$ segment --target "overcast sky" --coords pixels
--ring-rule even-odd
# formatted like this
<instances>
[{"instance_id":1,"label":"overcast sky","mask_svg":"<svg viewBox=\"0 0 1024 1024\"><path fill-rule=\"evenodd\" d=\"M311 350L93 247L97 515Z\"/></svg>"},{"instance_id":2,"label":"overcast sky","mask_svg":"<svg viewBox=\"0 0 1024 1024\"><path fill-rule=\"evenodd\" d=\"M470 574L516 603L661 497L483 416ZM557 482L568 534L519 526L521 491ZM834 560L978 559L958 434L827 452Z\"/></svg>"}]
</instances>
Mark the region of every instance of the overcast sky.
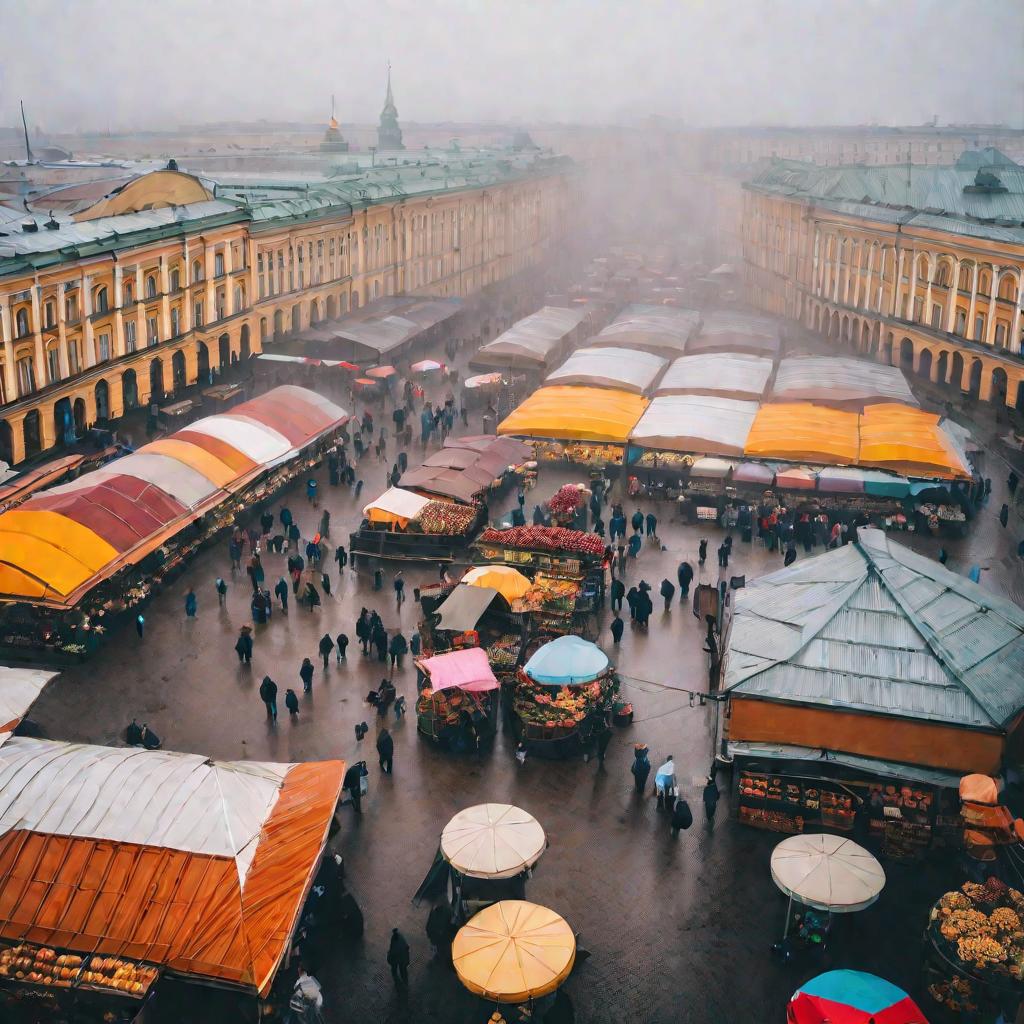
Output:
<instances>
[{"instance_id":1,"label":"overcast sky","mask_svg":"<svg viewBox=\"0 0 1024 1024\"><path fill-rule=\"evenodd\" d=\"M180 124L224 120L286 119L323 121L333 91L342 123L375 121L382 103L386 62L391 58L396 101L403 121L494 120L617 122L652 113L700 124L920 123L926 120L1024 123L1024 0L516 0L0 0L0 123L15 124L18 98L25 98L32 122L48 130L171 128Z\"/></svg>"}]
</instances>

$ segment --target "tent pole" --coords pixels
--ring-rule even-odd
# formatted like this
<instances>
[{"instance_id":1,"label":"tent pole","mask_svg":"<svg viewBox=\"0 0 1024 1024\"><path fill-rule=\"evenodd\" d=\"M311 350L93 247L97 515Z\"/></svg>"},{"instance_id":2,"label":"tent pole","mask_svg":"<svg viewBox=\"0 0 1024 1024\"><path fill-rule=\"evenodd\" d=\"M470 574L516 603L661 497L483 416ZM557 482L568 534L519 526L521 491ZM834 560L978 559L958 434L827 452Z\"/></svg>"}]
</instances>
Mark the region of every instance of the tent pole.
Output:
<instances>
[{"instance_id":1,"label":"tent pole","mask_svg":"<svg viewBox=\"0 0 1024 1024\"><path fill-rule=\"evenodd\" d=\"M792 894L790 893L787 906L787 911L784 928L783 939L787 938L791 914L793 898Z\"/></svg>"}]
</instances>

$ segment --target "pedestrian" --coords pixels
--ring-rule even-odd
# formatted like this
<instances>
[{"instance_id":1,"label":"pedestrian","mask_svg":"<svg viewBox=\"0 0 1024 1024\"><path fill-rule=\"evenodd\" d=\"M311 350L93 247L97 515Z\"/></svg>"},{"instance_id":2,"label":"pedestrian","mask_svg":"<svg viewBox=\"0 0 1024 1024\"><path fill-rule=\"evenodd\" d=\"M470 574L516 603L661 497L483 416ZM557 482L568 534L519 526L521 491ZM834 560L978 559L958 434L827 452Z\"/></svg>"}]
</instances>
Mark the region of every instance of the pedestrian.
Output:
<instances>
[{"instance_id":1,"label":"pedestrian","mask_svg":"<svg viewBox=\"0 0 1024 1024\"><path fill-rule=\"evenodd\" d=\"M294 546L294 550L298 551L301 538L301 532L298 526L294 521L288 526L288 548L290 549Z\"/></svg>"},{"instance_id":2,"label":"pedestrian","mask_svg":"<svg viewBox=\"0 0 1024 1024\"><path fill-rule=\"evenodd\" d=\"M534 526L543 525L544 521L544 515L540 505L536 503L532 515L532 521Z\"/></svg>"},{"instance_id":3,"label":"pedestrian","mask_svg":"<svg viewBox=\"0 0 1024 1024\"><path fill-rule=\"evenodd\" d=\"M218 577L215 582L215 587L218 597L218 602L221 607L225 606L226 601L227 585L223 578Z\"/></svg>"},{"instance_id":4,"label":"pedestrian","mask_svg":"<svg viewBox=\"0 0 1024 1024\"><path fill-rule=\"evenodd\" d=\"M410 949L406 940L397 927L393 929L387 955L387 961L390 966L393 980L396 988L408 987L408 971L410 960Z\"/></svg>"},{"instance_id":5,"label":"pedestrian","mask_svg":"<svg viewBox=\"0 0 1024 1024\"><path fill-rule=\"evenodd\" d=\"M642 794L645 790L646 782L651 770L647 745L637 743L634 747L634 761L630 769L635 781L635 791Z\"/></svg>"},{"instance_id":6,"label":"pedestrian","mask_svg":"<svg viewBox=\"0 0 1024 1024\"><path fill-rule=\"evenodd\" d=\"M663 806L669 810L673 809L676 790L676 775L673 755L669 754L665 762L657 770L655 774L655 784L659 808Z\"/></svg>"},{"instance_id":7,"label":"pedestrian","mask_svg":"<svg viewBox=\"0 0 1024 1024\"><path fill-rule=\"evenodd\" d=\"M406 699L403 694L396 699L393 708L396 722L400 720L406 711Z\"/></svg>"},{"instance_id":8,"label":"pedestrian","mask_svg":"<svg viewBox=\"0 0 1024 1024\"><path fill-rule=\"evenodd\" d=\"M343 788L350 794L355 814L361 814L361 781L364 769L362 764L357 762L348 768L343 780ZM357 738L361 738L361 730L357 726Z\"/></svg>"},{"instance_id":9,"label":"pedestrian","mask_svg":"<svg viewBox=\"0 0 1024 1024\"><path fill-rule=\"evenodd\" d=\"M665 577L660 586L660 593L664 600L666 612L670 610L672 600L675 593L675 586Z\"/></svg>"},{"instance_id":10,"label":"pedestrian","mask_svg":"<svg viewBox=\"0 0 1024 1024\"><path fill-rule=\"evenodd\" d=\"M290 1013L288 1019L296 1024L316 1024L323 1021L321 1011L324 1003L321 984L305 970L305 966L300 964L288 1006Z\"/></svg>"},{"instance_id":11,"label":"pedestrian","mask_svg":"<svg viewBox=\"0 0 1024 1024\"><path fill-rule=\"evenodd\" d=\"M136 616L136 622L135 622L137 634L140 640L144 638L145 622L144 616L141 613Z\"/></svg>"},{"instance_id":12,"label":"pedestrian","mask_svg":"<svg viewBox=\"0 0 1024 1024\"><path fill-rule=\"evenodd\" d=\"M264 537L269 535L274 523L274 517L271 511L266 508L260 516L261 533Z\"/></svg>"},{"instance_id":13,"label":"pedestrian","mask_svg":"<svg viewBox=\"0 0 1024 1024\"><path fill-rule=\"evenodd\" d=\"M338 486L339 482L339 475L340 461L337 453L335 449L331 449L327 458L329 473L329 484L333 487Z\"/></svg>"},{"instance_id":14,"label":"pedestrian","mask_svg":"<svg viewBox=\"0 0 1024 1024\"><path fill-rule=\"evenodd\" d=\"M450 915L446 902L442 901L436 904L432 909L428 917L425 929L434 954L438 955L442 950L448 951L451 944L451 929Z\"/></svg>"},{"instance_id":15,"label":"pedestrian","mask_svg":"<svg viewBox=\"0 0 1024 1024\"><path fill-rule=\"evenodd\" d=\"M1008 521L1008 517L1009 511L1008 504L1004 503L1001 508L999 514L999 520L1003 528L1006 528Z\"/></svg>"},{"instance_id":16,"label":"pedestrian","mask_svg":"<svg viewBox=\"0 0 1024 1024\"><path fill-rule=\"evenodd\" d=\"M243 626L240 630L239 636L236 641L235 648L240 663L250 664L253 650L253 643L250 626Z\"/></svg>"},{"instance_id":17,"label":"pedestrian","mask_svg":"<svg viewBox=\"0 0 1024 1024\"><path fill-rule=\"evenodd\" d=\"M393 739L385 726L378 735L376 743L376 747L379 757L379 763L382 770L387 774L392 774L393 762L393 752L394 748Z\"/></svg>"},{"instance_id":18,"label":"pedestrian","mask_svg":"<svg viewBox=\"0 0 1024 1024\"><path fill-rule=\"evenodd\" d=\"M280 602L283 611L287 613L288 599L288 585L284 577L280 577L278 582L275 587L274 592Z\"/></svg>"},{"instance_id":19,"label":"pedestrian","mask_svg":"<svg viewBox=\"0 0 1024 1024\"><path fill-rule=\"evenodd\" d=\"M388 636L386 631L379 622L372 632L372 639L378 655L378 661L382 663L386 662L388 651Z\"/></svg>"},{"instance_id":20,"label":"pedestrian","mask_svg":"<svg viewBox=\"0 0 1024 1024\"><path fill-rule=\"evenodd\" d=\"M418 630L412 634L409 643L411 653L414 658L419 656L421 652L422 644L419 632Z\"/></svg>"},{"instance_id":21,"label":"pedestrian","mask_svg":"<svg viewBox=\"0 0 1024 1024\"><path fill-rule=\"evenodd\" d=\"M331 654L334 650L334 642L329 633L325 633L319 642L318 649L323 662L323 667L325 671L328 667Z\"/></svg>"},{"instance_id":22,"label":"pedestrian","mask_svg":"<svg viewBox=\"0 0 1024 1024\"><path fill-rule=\"evenodd\" d=\"M384 573L382 568L378 567L374 569L373 578L373 589L377 591L381 590L383 585Z\"/></svg>"},{"instance_id":23,"label":"pedestrian","mask_svg":"<svg viewBox=\"0 0 1024 1024\"><path fill-rule=\"evenodd\" d=\"M679 564L677 571L677 578L679 586L681 603L689 597L689 588L694 575L692 567L688 562L684 561Z\"/></svg>"},{"instance_id":24,"label":"pedestrian","mask_svg":"<svg viewBox=\"0 0 1024 1024\"><path fill-rule=\"evenodd\" d=\"M653 604L646 590L639 589L636 602L636 619L638 623L642 628L647 629L649 618L653 611Z\"/></svg>"},{"instance_id":25,"label":"pedestrian","mask_svg":"<svg viewBox=\"0 0 1024 1024\"><path fill-rule=\"evenodd\" d=\"M349 642L349 638L343 633L339 633L336 638L336 655L337 663L340 664L348 659L346 653Z\"/></svg>"},{"instance_id":26,"label":"pedestrian","mask_svg":"<svg viewBox=\"0 0 1024 1024\"><path fill-rule=\"evenodd\" d=\"M718 549L718 556L719 566L722 568L728 568L729 550L724 543Z\"/></svg>"},{"instance_id":27,"label":"pedestrian","mask_svg":"<svg viewBox=\"0 0 1024 1024\"><path fill-rule=\"evenodd\" d=\"M642 540L640 532L635 532L629 539L628 545L629 557L633 558L637 558L642 545Z\"/></svg>"},{"instance_id":28,"label":"pedestrian","mask_svg":"<svg viewBox=\"0 0 1024 1024\"><path fill-rule=\"evenodd\" d=\"M318 505L317 498L317 481L312 477L307 480L306 491L307 500L315 509Z\"/></svg>"},{"instance_id":29,"label":"pedestrian","mask_svg":"<svg viewBox=\"0 0 1024 1024\"><path fill-rule=\"evenodd\" d=\"M520 741L517 745L515 753L515 757L520 767L524 765L527 757L527 749L524 742Z\"/></svg>"},{"instance_id":30,"label":"pedestrian","mask_svg":"<svg viewBox=\"0 0 1024 1024\"><path fill-rule=\"evenodd\" d=\"M794 563L797 557L797 549L794 541L789 541L787 545L784 560L784 566L788 567Z\"/></svg>"},{"instance_id":31,"label":"pedestrian","mask_svg":"<svg viewBox=\"0 0 1024 1024\"><path fill-rule=\"evenodd\" d=\"M632 528L635 534L639 534L644 526L644 517L639 507L637 507L630 520Z\"/></svg>"},{"instance_id":32,"label":"pedestrian","mask_svg":"<svg viewBox=\"0 0 1024 1024\"><path fill-rule=\"evenodd\" d=\"M298 716L299 710L299 706L297 696L293 689L289 688L286 690L285 703L286 708L293 720Z\"/></svg>"},{"instance_id":33,"label":"pedestrian","mask_svg":"<svg viewBox=\"0 0 1024 1024\"><path fill-rule=\"evenodd\" d=\"M671 819L671 836L676 839L680 830L687 830L693 824L693 816L688 804L684 799L679 798L674 801Z\"/></svg>"},{"instance_id":34,"label":"pedestrian","mask_svg":"<svg viewBox=\"0 0 1024 1024\"><path fill-rule=\"evenodd\" d=\"M625 537L623 533L620 537L620 541L617 547L617 560L616 564L617 568L617 572L620 576L625 572L626 562L626 549L621 537Z\"/></svg>"},{"instance_id":35,"label":"pedestrian","mask_svg":"<svg viewBox=\"0 0 1024 1024\"><path fill-rule=\"evenodd\" d=\"M593 529L594 533L599 537L603 539L605 535L605 526L603 521L599 515L595 519Z\"/></svg>"},{"instance_id":36,"label":"pedestrian","mask_svg":"<svg viewBox=\"0 0 1024 1024\"><path fill-rule=\"evenodd\" d=\"M304 603L308 603L310 612L316 607L321 604L321 598L313 583L308 581L302 599Z\"/></svg>"},{"instance_id":37,"label":"pedestrian","mask_svg":"<svg viewBox=\"0 0 1024 1024\"><path fill-rule=\"evenodd\" d=\"M706 539L702 538L699 543L698 552L698 562L699 566L703 567L705 563L707 555L707 549L708 543Z\"/></svg>"},{"instance_id":38,"label":"pedestrian","mask_svg":"<svg viewBox=\"0 0 1024 1024\"><path fill-rule=\"evenodd\" d=\"M277 716L277 710L276 701L278 689L276 684L268 675L264 677L259 689L259 695L266 707L267 717L276 722Z\"/></svg>"},{"instance_id":39,"label":"pedestrian","mask_svg":"<svg viewBox=\"0 0 1024 1024\"><path fill-rule=\"evenodd\" d=\"M713 822L720 794L715 781L714 776L708 776L704 788L702 796L704 805L706 818L710 826Z\"/></svg>"},{"instance_id":40,"label":"pedestrian","mask_svg":"<svg viewBox=\"0 0 1024 1024\"><path fill-rule=\"evenodd\" d=\"M330 523L331 515L329 509L324 509L321 515L319 527L319 533L321 537L325 538L329 536L330 530Z\"/></svg>"},{"instance_id":41,"label":"pedestrian","mask_svg":"<svg viewBox=\"0 0 1024 1024\"><path fill-rule=\"evenodd\" d=\"M616 614L611 623L610 628L613 639L613 643L617 645L620 643L624 628L624 624L622 618Z\"/></svg>"},{"instance_id":42,"label":"pedestrian","mask_svg":"<svg viewBox=\"0 0 1024 1024\"><path fill-rule=\"evenodd\" d=\"M602 718L600 729L597 734L597 756L599 764L603 765L608 747L613 733L607 721Z\"/></svg>"},{"instance_id":43,"label":"pedestrian","mask_svg":"<svg viewBox=\"0 0 1024 1024\"><path fill-rule=\"evenodd\" d=\"M611 604L611 611L616 612L621 611L623 599L625 595L625 585L620 579L616 578L612 580L610 588Z\"/></svg>"},{"instance_id":44,"label":"pedestrian","mask_svg":"<svg viewBox=\"0 0 1024 1024\"><path fill-rule=\"evenodd\" d=\"M324 592L329 598L331 595L331 584L328 572L324 571L321 574L321 585Z\"/></svg>"},{"instance_id":45,"label":"pedestrian","mask_svg":"<svg viewBox=\"0 0 1024 1024\"><path fill-rule=\"evenodd\" d=\"M279 515L279 519L282 527L286 533L293 521L293 517L290 509L286 505L281 508Z\"/></svg>"},{"instance_id":46,"label":"pedestrian","mask_svg":"<svg viewBox=\"0 0 1024 1024\"><path fill-rule=\"evenodd\" d=\"M636 620L637 616L637 601L639 596L639 592L636 587L631 587L626 594L626 600L630 613L631 620Z\"/></svg>"},{"instance_id":47,"label":"pedestrian","mask_svg":"<svg viewBox=\"0 0 1024 1024\"><path fill-rule=\"evenodd\" d=\"M190 587L186 595L184 603L185 615L189 618L195 618L197 610L197 598L193 589Z\"/></svg>"},{"instance_id":48,"label":"pedestrian","mask_svg":"<svg viewBox=\"0 0 1024 1024\"><path fill-rule=\"evenodd\" d=\"M1019 478L1015 471L1011 471L1008 476L1007 480L1007 484L1010 494L1014 495L1019 483Z\"/></svg>"},{"instance_id":49,"label":"pedestrian","mask_svg":"<svg viewBox=\"0 0 1024 1024\"><path fill-rule=\"evenodd\" d=\"M395 574L393 585L396 596L396 602L399 607L405 599L404 592L404 585L405 585L403 573L400 569Z\"/></svg>"},{"instance_id":50,"label":"pedestrian","mask_svg":"<svg viewBox=\"0 0 1024 1024\"><path fill-rule=\"evenodd\" d=\"M361 645L363 654L368 656L369 650L369 645L371 636L369 622L369 614L365 606L361 611L360 615L356 622L355 631L357 638Z\"/></svg>"},{"instance_id":51,"label":"pedestrian","mask_svg":"<svg viewBox=\"0 0 1024 1024\"><path fill-rule=\"evenodd\" d=\"M233 538L229 540L229 551L230 565L232 572L240 568L240 560L242 552L241 545Z\"/></svg>"},{"instance_id":52,"label":"pedestrian","mask_svg":"<svg viewBox=\"0 0 1024 1024\"><path fill-rule=\"evenodd\" d=\"M396 667L400 667L400 660L408 651L408 645L404 635L397 631L392 637L389 644L388 651L390 659L390 667L393 672Z\"/></svg>"},{"instance_id":53,"label":"pedestrian","mask_svg":"<svg viewBox=\"0 0 1024 1024\"><path fill-rule=\"evenodd\" d=\"M938 554L938 560L940 564L945 565L948 559L948 555L944 547L940 547Z\"/></svg>"},{"instance_id":54,"label":"pedestrian","mask_svg":"<svg viewBox=\"0 0 1024 1024\"><path fill-rule=\"evenodd\" d=\"M657 539L657 517L650 511L645 518L646 536L649 538Z\"/></svg>"},{"instance_id":55,"label":"pedestrian","mask_svg":"<svg viewBox=\"0 0 1024 1024\"><path fill-rule=\"evenodd\" d=\"M336 548L334 554L334 559L337 564L339 577L340 578L348 561L348 557L343 545L339 544Z\"/></svg>"}]
</instances>

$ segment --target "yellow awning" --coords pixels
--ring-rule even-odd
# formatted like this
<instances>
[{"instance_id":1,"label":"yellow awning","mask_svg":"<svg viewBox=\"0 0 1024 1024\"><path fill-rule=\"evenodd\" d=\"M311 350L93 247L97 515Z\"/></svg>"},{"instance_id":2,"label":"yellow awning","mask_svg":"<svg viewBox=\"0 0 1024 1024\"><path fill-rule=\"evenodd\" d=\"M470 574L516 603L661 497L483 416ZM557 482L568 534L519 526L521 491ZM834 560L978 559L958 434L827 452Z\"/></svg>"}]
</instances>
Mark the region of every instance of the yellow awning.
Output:
<instances>
[{"instance_id":1,"label":"yellow awning","mask_svg":"<svg viewBox=\"0 0 1024 1024\"><path fill-rule=\"evenodd\" d=\"M517 570L509 566L480 566L469 570L463 577L461 582L473 586L491 588L497 591L510 603L528 592L532 586L531 581Z\"/></svg>"},{"instance_id":2,"label":"yellow awning","mask_svg":"<svg viewBox=\"0 0 1024 1024\"><path fill-rule=\"evenodd\" d=\"M566 921L552 910L524 901L509 900L496 903L477 914L456 934L452 949L453 963L460 980L467 989L485 998L504 1003L518 1003L554 992L568 977L574 962L576 945L572 930Z\"/></svg>"},{"instance_id":3,"label":"yellow awning","mask_svg":"<svg viewBox=\"0 0 1024 1024\"><path fill-rule=\"evenodd\" d=\"M551 386L539 389L514 410L498 427L498 433L504 435L624 444L629 435L649 404L647 398L619 390L580 386Z\"/></svg>"},{"instance_id":4,"label":"yellow awning","mask_svg":"<svg viewBox=\"0 0 1024 1024\"><path fill-rule=\"evenodd\" d=\"M224 488L238 480L239 474L215 455L190 442L169 437L156 440L145 447L146 452L168 455L197 471L217 487Z\"/></svg>"},{"instance_id":5,"label":"yellow awning","mask_svg":"<svg viewBox=\"0 0 1024 1024\"><path fill-rule=\"evenodd\" d=\"M939 425L939 415L893 402L866 406L861 418L861 442L860 461L862 465L878 467L906 474L952 479L969 477L970 473Z\"/></svg>"},{"instance_id":6,"label":"yellow awning","mask_svg":"<svg viewBox=\"0 0 1024 1024\"><path fill-rule=\"evenodd\" d=\"M805 403L779 403L763 405L758 411L746 441L745 455L794 462L809 462L817 464L851 465L857 463L859 451L858 417L856 413Z\"/></svg>"}]
</instances>

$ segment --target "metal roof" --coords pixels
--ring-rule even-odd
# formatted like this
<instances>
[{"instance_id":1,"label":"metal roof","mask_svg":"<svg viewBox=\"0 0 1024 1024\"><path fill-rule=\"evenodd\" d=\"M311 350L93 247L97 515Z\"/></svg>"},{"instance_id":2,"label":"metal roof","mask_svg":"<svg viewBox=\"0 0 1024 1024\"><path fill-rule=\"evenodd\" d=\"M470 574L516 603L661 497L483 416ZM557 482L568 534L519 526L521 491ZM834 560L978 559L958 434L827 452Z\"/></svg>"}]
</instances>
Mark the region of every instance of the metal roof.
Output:
<instances>
[{"instance_id":1,"label":"metal roof","mask_svg":"<svg viewBox=\"0 0 1024 1024\"><path fill-rule=\"evenodd\" d=\"M879 530L861 529L859 541L751 582L737 594L725 650L725 688L734 692L779 701L828 706L950 723L974 728L1003 729L1024 707L1024 610L893 541Z\"/></svg>"}]
</instances>

